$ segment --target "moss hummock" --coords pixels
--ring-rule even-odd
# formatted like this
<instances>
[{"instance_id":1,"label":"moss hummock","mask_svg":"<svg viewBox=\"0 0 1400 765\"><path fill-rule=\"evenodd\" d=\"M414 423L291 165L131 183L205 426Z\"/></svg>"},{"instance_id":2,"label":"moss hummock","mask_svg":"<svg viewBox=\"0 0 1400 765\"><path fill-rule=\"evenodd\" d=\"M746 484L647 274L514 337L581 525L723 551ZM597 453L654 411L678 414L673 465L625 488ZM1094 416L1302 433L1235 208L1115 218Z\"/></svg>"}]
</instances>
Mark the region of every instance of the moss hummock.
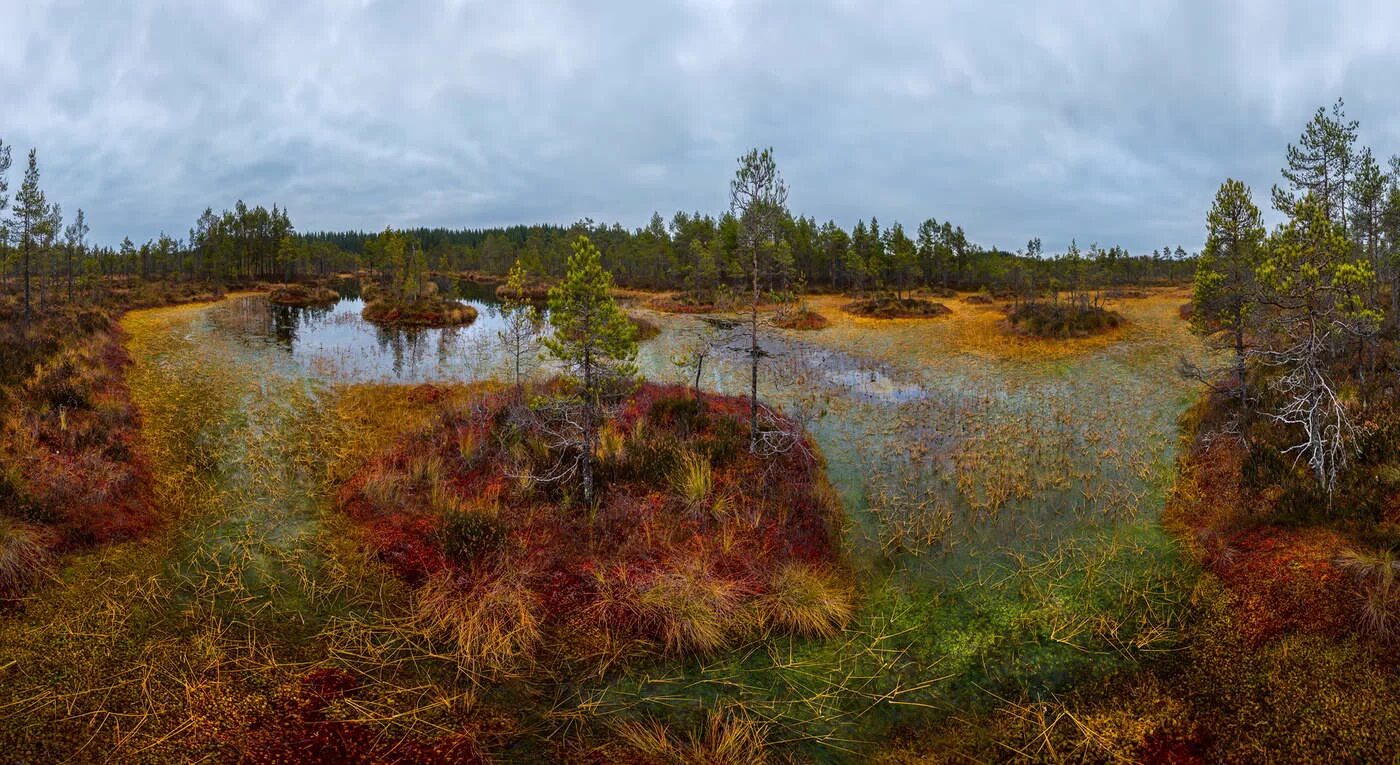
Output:
<instances>
[{"instance_id":1,"label":"moss hummock","mask_svg":"<svg viewBox=\"0 0 1400 765\"><path fill-rule=\"evenodd\" d=\"M578 456L552 439L559 431L494 387L359 387L346 390L338 407L352 420L406 398L421 415L356 439L380 445L339 466L338 506L362 528L364 546L417 589L422 629L452 645L464 665L488 675L535 663L545 656L606 663L628 655L708 653L771 630L804 634L833 634L853 615L853 590L840 553L841 510L812 441L803 435L784 453L764 458L748 451L747 401L647 383L625 400L601 430L597 451L598 502L583 507L567 466ZM560 389L553 384L535 394L548 396Z\"/></svg>"}]
</instances>

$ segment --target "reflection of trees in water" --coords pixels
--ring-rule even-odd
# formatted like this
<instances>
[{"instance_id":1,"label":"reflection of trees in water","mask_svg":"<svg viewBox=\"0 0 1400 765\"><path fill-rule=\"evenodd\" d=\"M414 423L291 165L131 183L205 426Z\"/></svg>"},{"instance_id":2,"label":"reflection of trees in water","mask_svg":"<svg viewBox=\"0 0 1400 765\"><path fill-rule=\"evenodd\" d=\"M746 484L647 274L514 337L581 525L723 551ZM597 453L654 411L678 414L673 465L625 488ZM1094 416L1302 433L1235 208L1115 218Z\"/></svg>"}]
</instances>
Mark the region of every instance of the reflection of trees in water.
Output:
<instances>
[{"instance_id":1,"label":"reflection of trees in water","mask_svg":"<svg viewBox=\"0 0 1400 765\"><path fill-rule=\"evenodd\" d=\"M437 338L436 348L438 364L440 368L445 367L451 356L458 339L458 328L454 327L441 329Z\"/></svg>"},{"instance_id":2,"label":"reflection of trees in water","mask_svg":"<svg viewBox=\"0 0 1400 765\"><path fill-rule=\"evenodd\" d=\"M297 338L298 329L316 322L324 322L331 314L334 306L322 305L301 307L270 304L270 335L277 344L291 350Z\"/></svg>"},{"instance_id":3,"label":"reflection of trees in water","mask_svg":"<svg viewBox=\"0 0 1400 765\"><path fill-rule=\"evenodd\" d=\"M405 363L411 375L416 372L424 356L428 331L419 328L397 327L375 327L375 341L380 351L388 354L391 359L391 368L395 379L404 377Z\"/></svg>"},{"instance_id":4,"label":"reflection of trees in water","mask_svg":"<svg viewBox=\"0 0 1400 765\"><path fill-rule=\"evenodd\" d=\"M359 299L362 295L362 284L360 279L356 278L333 279L329 286L338 293L342 299Z\"/></svg>"}]
</instances>

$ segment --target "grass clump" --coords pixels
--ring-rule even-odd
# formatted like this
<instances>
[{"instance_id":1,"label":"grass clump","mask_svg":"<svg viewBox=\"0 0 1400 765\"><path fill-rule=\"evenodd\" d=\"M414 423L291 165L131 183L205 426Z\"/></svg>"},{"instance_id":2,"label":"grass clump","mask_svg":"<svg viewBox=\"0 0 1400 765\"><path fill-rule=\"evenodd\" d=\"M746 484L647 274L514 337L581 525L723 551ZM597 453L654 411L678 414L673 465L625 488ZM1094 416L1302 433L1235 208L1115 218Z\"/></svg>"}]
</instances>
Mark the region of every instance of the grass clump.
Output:
<instances>
[{"instance_id":1,"label":"grass clump","mask_svg":"<svg viewBox=\"0 0 1400 765\"><path fill-rule=\"evenodd\" d=\"M713 490L713 473L709 459L705 455L692 452L687 452L681 456L676 474L672 479L674 489L689 509L694 510L703 506Z\"/></svg>"},{"instance_id":2,"label":"grass clump","mask_svg":"<svg viewBox=\"0 0 1400 765\"><path fill-rule=\"evenodd\" d=\"M768 726L754 719L739 707L710 712L701 730L678 735L664 724L654 719L627 720L612 726L616 742L611 748L619 748L632 758L642 757L645 761L670 765L744 765L768 762L767 749Z\"/></svg>"},{"instance_id":3,"label":"grass clump","mask_svg":"<svg viewBox=\"0 0 1400 765\"><path fill-rule=\"evenodd\" d=\"M838 633L854 616L855 608L854 600L848 584L832 573L804 563L793 563L785 566L778 571L763 602L764 613L770 623L784 630L812 637L830 637Z\"/></svg>"},{"instance_id":4,"label":"grass clump","mask_svg":"<svg viewBox=\"0 0 1400 765\"><path fill-rule=\"evenodd\" d=\"M637 598L637 608L659 636L669 652L677 654L703 654L710 653L723 646L739 626L742 592L738 583L718 575L702 563L693 561L676 565L657 574L653 580L641 588Z\"/></svg>"},{"instance_id":5,"label":"grass clump","mask_svg":"<svg viewBox=\"0 0 1400 765\"><path fill-rule=\"evenodd\" d=\"M414 625L432 639L446 642L459 666L469 673L486 676L506 675L518 669L530 659L542 636L543 616L539 600L517 573L503 571L484 573L473 582L450 574L437 575L429 579L417 590L412 620Z\"/></svg>"},{"instance_id":6,"label":"grass clump","mask_svg":"<svg viewBox=\"0 0 1400 765\"><path fill-rule=\"evenodd\" d=\"M41 530L34 526L13 519L0 516L0 596L10 595L22 592L42 575L51 558L49 546Z\"/></svg>"}]
</instances>

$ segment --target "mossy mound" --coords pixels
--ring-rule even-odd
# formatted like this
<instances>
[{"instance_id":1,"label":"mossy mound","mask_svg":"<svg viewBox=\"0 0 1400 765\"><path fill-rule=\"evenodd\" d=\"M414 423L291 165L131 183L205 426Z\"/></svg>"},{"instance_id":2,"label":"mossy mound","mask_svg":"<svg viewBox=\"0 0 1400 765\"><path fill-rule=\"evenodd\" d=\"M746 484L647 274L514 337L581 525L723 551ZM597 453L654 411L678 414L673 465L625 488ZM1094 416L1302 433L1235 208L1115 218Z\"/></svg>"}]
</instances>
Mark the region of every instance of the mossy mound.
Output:
<instances>
[{"instance_id":1,"label":"mossy mound","mask_svg":"<svg viewBox=\"0 0 1400 765\"><path fill-rule=\"evenodd\" d=\"M839 554L841 509L810 438L795 435L790 449L772 456L754 455L748 448L747 401L708 394L697 401L685 387L644 384L604 423L597 447L597 503L589 508L579 502L575 452L557 444L558 426L546 410L516 404L508 393L480 387L361 388L348 390L340 405L349 418L377 406L376 397L410 397L419 422L360 438L375 443L338 486L339 507L363 529L363 545L415 588L423 631L451 643L464 667L485 674L521 670L543 657L588 662L655 653L704 654L773 630L823 636L837 631L852 616L852 588ZM553 384L534 393L547 398L559 390Z\"/></svg>"},{"instance_id":2,"label":"mossy mound","mask_svg":"<svg viewBox=\"0 0 1400 765\"><path fill-rule=\"evenodd\" d=\"M551 285L544 283L534 283L525 285L517 294L509 288L509 284L501 283L496 288L496 296L502 300L513 299L538 303L548 302Z\"/></svg>"},{"instance_id":3,"label":"mossy mound","mask_svg":"<svg viewBox=\"0 0 1400 765\"><path fill-rule=\"evenodd\" d=\"M825 316L809 309L803 309L790 312L775 319L774 326L785 329L804 331L813 331L823 329L829 326L830 322Z\"/></svg>"},{"instance_id":4,"label":"mossy mound","mask_svg":"<svg viewBox=\"0 0 1400 765\"><path fill-rule=\"evenodd\" d=\"M1081 338L1106 333L1119 328L1126 320L1119 314L1101 307L1057 302L1031 302L1014 306L1007 314L1008 323L1014 331L1028 336L1051 339Z\"/></svg>"},{"instance_id":5,"label":"mossy mound","mask_svg":"<svg viewBox=\"0 0 1400 765\"><path fill-rule=\"evenodd\" d=\"M897 298L893 296L880 296L856 300L843 306L843 310L853 315L870 318L888 319L905 318L935 318L952 314L951 310L942 304L919 298Z\"/></svg>"},{"instance_id":6,"label":"mossy mound","mask_svg":"<svg viewBox=\"0 0 1400 765\"><path fill-rule=\"evenodd\" d=\"M386 293L376 285L366 285L362 294L365 301L362 318L373 323L395 326L428 327L446 327L467 325L475 321L479 313L473 306L445 298L436 292L435 286L430 283L428 289L416 298L401 298Z\"/></svg>"},{"instance_id":7,"label":"mossy mound","mask_svg":"<svg viewBox=\"0 0 1400 765\"><path fill-rule=\"evenodd\" d=\"M713 291L689 291L657 296L648 301L648 307L658 311L687 314L699 314L720 312L723 308L716 303L716 296Z\"/></svg>"},{"instance_id":8,"label":"mossy mound","mask_svg":"<svg viewBox=\"0 0 1400 765\"><path fill-rule=\"evenodd\" d=\"M137 537L155 526L149 467L139 446L141 421L124 379L130 361L116 327L111 327L70 342L34 368L32 374L7 392L0 418L0 597L14 594L43 574L45 562L55 553Z\"/></svg>"},{"instance_id":9,"label":"mossy mound","mask_svg":"<svg viewBox=\"0 0 1400 765\"><path fill-rule=\"evenodd\" d=\"M340 296L336 291L322 285L280 284L272 287L269 292L269 301L277 305L301 307L332 304L339 300Z\"/></svg>"}]
</instances>

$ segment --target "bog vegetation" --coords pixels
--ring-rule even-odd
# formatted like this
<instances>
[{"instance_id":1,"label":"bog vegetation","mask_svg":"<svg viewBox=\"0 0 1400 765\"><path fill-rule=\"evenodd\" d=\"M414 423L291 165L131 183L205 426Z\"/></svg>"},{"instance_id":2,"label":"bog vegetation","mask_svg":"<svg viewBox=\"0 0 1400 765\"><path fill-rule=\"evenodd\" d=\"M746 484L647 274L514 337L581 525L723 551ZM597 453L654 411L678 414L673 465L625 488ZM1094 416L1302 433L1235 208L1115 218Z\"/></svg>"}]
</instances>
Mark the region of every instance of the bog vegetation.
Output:
<instances>
[{"instance_id":1,"label":"bog vegetation","mask_svg":"<svg viewBox=\"0 0 1400 765\"><path fill-rule=\"evenodd\" d=\"M70 225L42 193L33 151L13 200L8 195L9 148L0 144L0 204L7 212L0 318L0 742L15 758L40 761L477 761L495 759L652 762L798 760L1248 761L1278 757L1386 762L1400 754L1400 421L1394 388L1400 372L1400 164L1377 162L1338 103L1309 122L1270 197L1285 222L1268 232L1250 188L1226 180L1208 214L1201 253L1070 247L1049 258L1034 239L1019 253L977 247L952 223L834 225L792 215L772 151L742 156L723 215L679 214L635 231L597 225L299 234L279 206L204 213L186 238L93 247L80 210ZM226 290L245 289L290 307L334 303L337 273L363 284L364 319L382 325L471 327L478 308L440 294L434 275L501 281L489 315L494 379L391 386L311 372L221 317Z\"/></svg>"}]
</instances>

